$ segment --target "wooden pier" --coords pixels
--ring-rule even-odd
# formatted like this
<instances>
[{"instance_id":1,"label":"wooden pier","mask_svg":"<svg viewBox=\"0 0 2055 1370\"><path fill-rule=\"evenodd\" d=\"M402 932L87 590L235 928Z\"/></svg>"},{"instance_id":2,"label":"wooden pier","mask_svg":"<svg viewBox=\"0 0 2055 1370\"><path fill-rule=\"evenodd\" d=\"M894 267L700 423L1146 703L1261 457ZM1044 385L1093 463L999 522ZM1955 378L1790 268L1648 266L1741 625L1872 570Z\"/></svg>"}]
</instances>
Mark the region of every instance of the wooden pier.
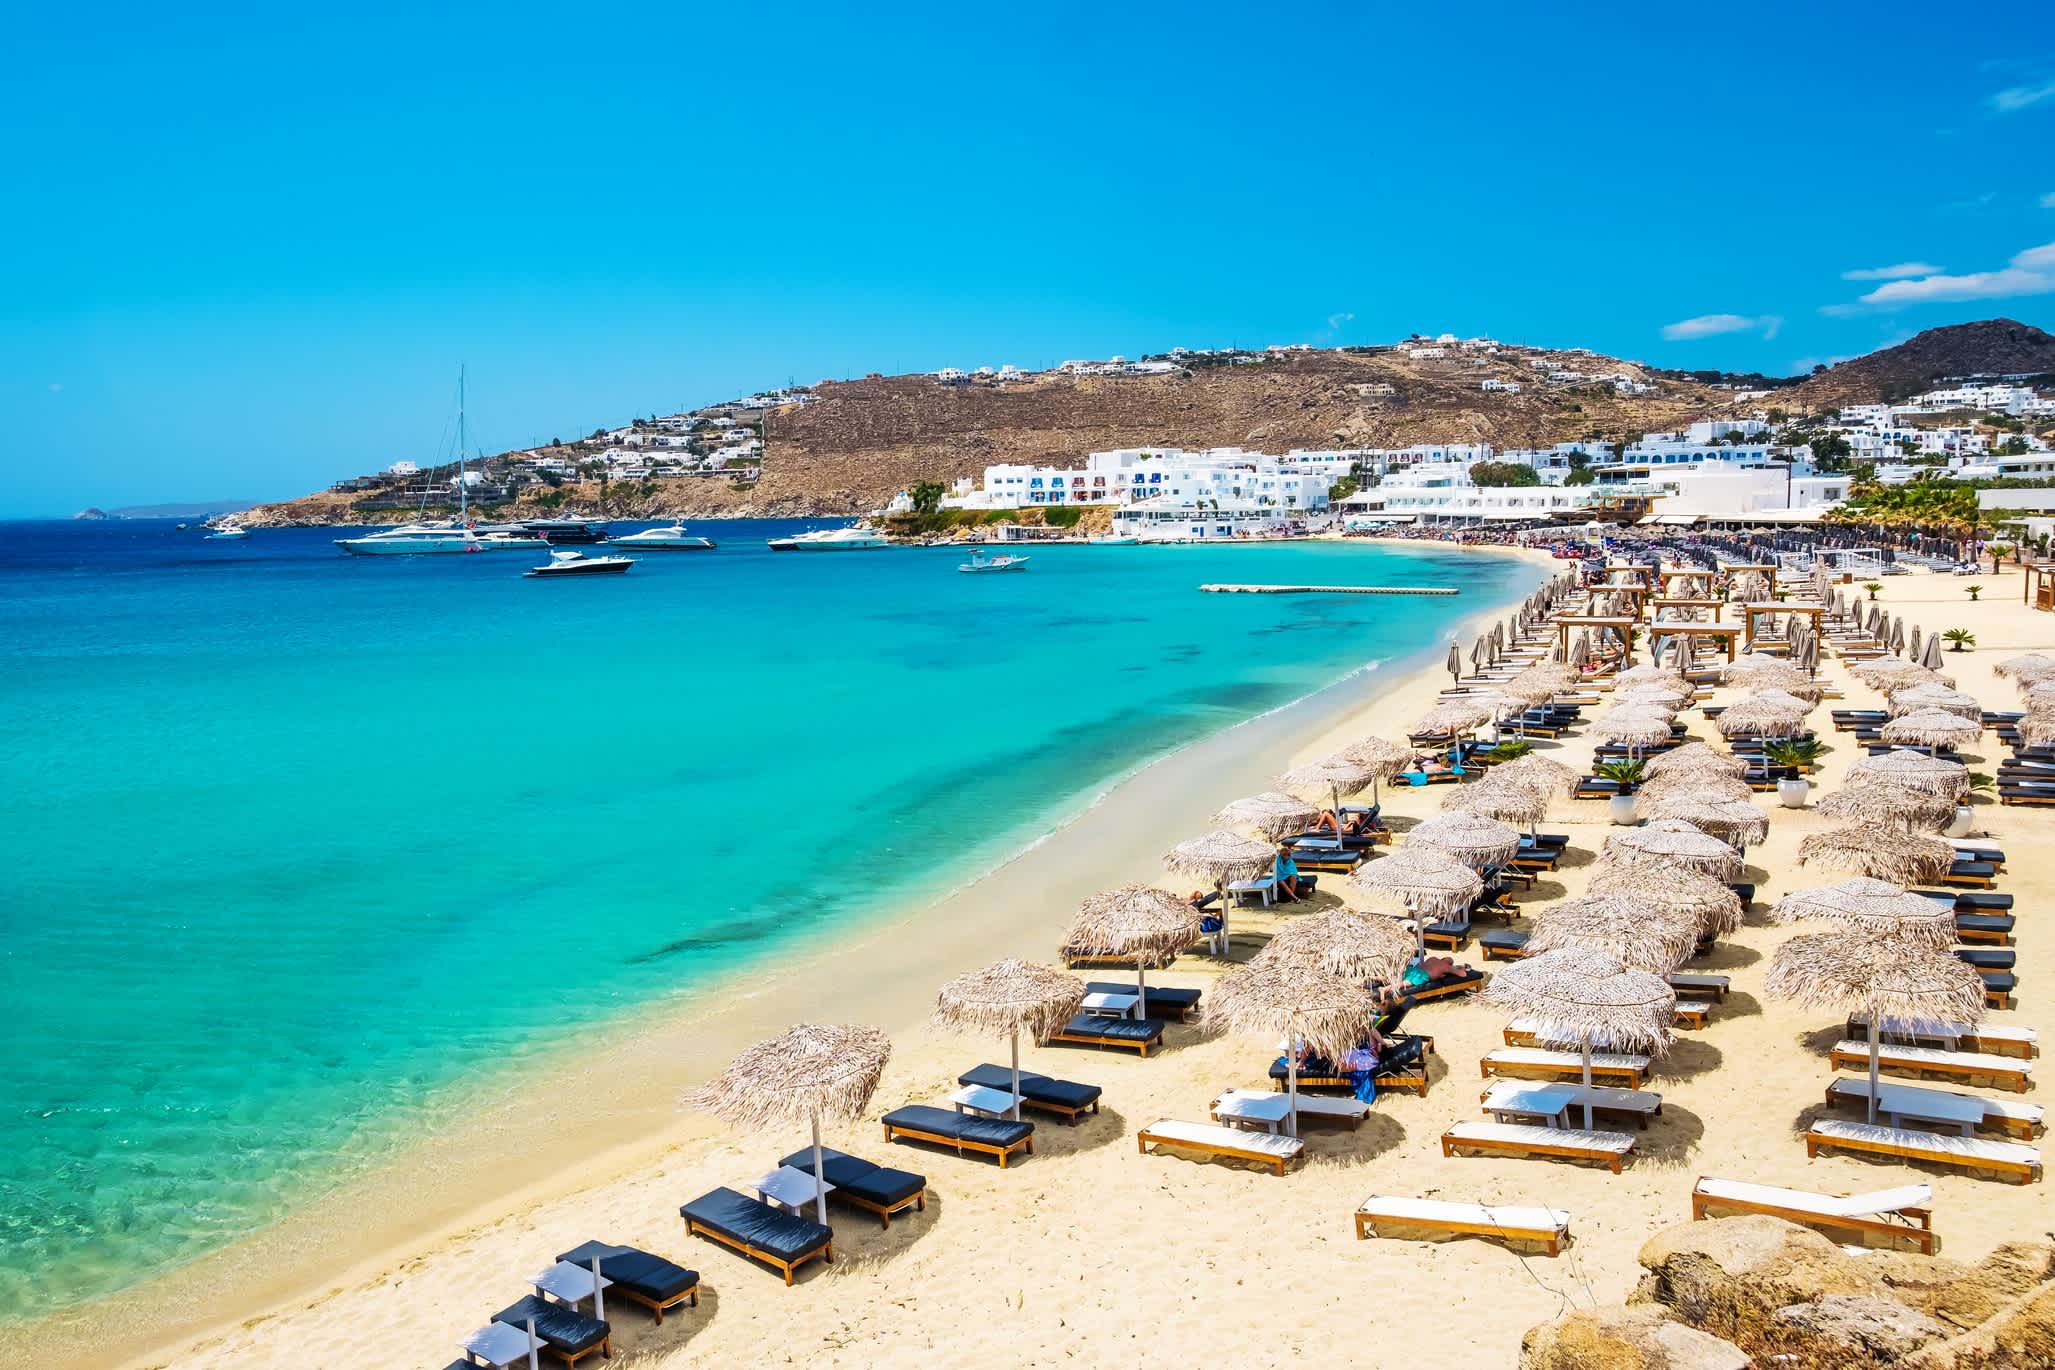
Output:
<instances>
[{"instance_id":1,"label":"wooden pier","mask_svg":"<svg viewBox=\"0 0 2055 1370\"><path fill-rule=\"evenodd\" d=\"M1199 586L1203 593L1288 594L1406 595L1411 596L1453 596L1461 593L1456 587L1421 587L1322 585L1286 585L1216 583Z\"/></svg>"}]
</instances>

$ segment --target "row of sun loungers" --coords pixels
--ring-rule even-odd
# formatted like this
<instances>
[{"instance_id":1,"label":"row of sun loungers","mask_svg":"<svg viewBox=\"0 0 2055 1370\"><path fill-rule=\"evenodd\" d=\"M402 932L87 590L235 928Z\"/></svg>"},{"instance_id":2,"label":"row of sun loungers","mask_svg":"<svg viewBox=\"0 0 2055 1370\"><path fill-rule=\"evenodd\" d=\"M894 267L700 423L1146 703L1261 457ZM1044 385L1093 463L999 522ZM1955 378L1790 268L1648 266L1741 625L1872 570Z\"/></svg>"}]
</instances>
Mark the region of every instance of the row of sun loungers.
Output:
<instances>
[{"instance_id":1,"label":"row of sun loungers","mask_svg":"<svg viewBox=\"0 0 2055 1370\"><path fill-rule=\"evenodd\" d=\"M680 1207L688 1235L703 1236L781 1270L788 1286L793 1283L796 1269L816 1258L832 1264L833 1231L829 1227L725 1187L719 1187Z\"/></svg>"},{"instance_id":2,"label":"row of sun loungers","mask_svg":"<svg viewBox=\"0 0 2055 1370\"><path fill-rule=\"evenodd\" d=\"M604 1298L617 1304L623 1299L647 1309L661 1325L666 1311L686 1302L696 1307L701 1276L696 1272L637 1248L590 1241L556 1256L556 1266L534 1277L538 1291L497 1312L486 1326L464 1340L465 1355L450 1367L526 1365L531 1349L547 1352L569 1367L594 1352L610 1358L612 1329L608 1320L584 1313L576 1305L590 1297L568 1299L544 1292L549 1287L568 1288L559 1275L591 1284L581 1272L590 1272L605 1281Z\"/></svg>"},{"instance_id":3,"label":"row of sun loungers","mask_svg":"<svg viewBox=\"0 0 2055 1370\"><path fill-rule=\"evenodd\" d=\"M1466 1119L1453 1125L1440 1139L1444 1156L1453 1156L1460 1150L1599 1161L1615 1174L1620 1173L1624 1159L1634 1148L1635 1138L1625 1133Z\"/></svg>"},{"instance_id":4,"label":"row of sun loungers","mask_svg":"<svg viewBox=\"0 0 2055 1370\"><path fill-rule=\"evenodd\" d=\"M1881 1081L1877 1091L1879 1116L1908 1117L1960 1126L1966 1116L1971 1127L2000 1132L2018 1139L2032 1140L2043 1124L2043 1107L2014 1100L1996 1099ZM1826 1101L1830 1106L1845 1105L1866 1109L1872 1091L1868 1079L1837 1078L1827 1088Z\"/></svg>"},{"instance_id":5,"label":"row of sun loungers","mask_svg":"<svg viewBox=\"0 0 2055 1370\"><path fill-rule=\"evenodd\" d=\"M1880 1070L1892 1073L1943 1075L1962 1079L1987 1078L2016 1092L2026 1091L2032 1064L2016 1056L1884 1043L1879 1046L1878 1061ZM1831 1051L1831 1064L1838 1069L1868 1070L1870 1051L1867 1041L1850 1038L1836 1043Z\"/></svg>"},{"instance_id":6,"label":"row of sun loungers","mask_svg":"<svg viewBox=\"0 0 2055 1370\"><path fill-rule=\"evenodd\" d=\"M1814 1122L1806 1135L1807 1157L1816 1157L1822 1150L1835 1149L1991 1172L2024 1185L2040 1177L2041 1164L2038 1149L2020 1144L1848 1121L1824 1119Z\"/></svg>"},{"instance_id":7,"label":"row of sun loungers","mask_svg":"<svg viewBox=\"0 0 2055 1370\"><path fill-rule=\"evenodd\" d=\"M1480 1060L1480 1072L1484 1077L1503 1076L1581 1083L1585 1067L1583 1053L1532 1047L1503 1047L1489 1052ZM1651 1061L1646 1055L1594 1052L1589 1060L1592 1080L1639 1090Z\"/></svg>"}]
</instances>

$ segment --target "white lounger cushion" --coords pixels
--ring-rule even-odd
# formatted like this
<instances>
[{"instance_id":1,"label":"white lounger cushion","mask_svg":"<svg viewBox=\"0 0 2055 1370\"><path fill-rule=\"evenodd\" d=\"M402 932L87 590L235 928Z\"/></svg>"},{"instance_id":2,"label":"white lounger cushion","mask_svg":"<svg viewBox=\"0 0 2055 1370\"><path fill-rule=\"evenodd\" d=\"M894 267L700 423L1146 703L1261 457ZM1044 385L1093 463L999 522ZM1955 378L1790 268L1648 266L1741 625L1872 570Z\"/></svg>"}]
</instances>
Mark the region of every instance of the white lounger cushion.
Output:
<instances>
[{"instance_id":1,"label":"white lounger cushion","mask_svg":"<svg viewBox=\"0 0 2055 1370\"><path fill-rule=\"evenodd\" d=\"M1504 1124L1483 1120L1463 1120L1448 1128L1447 1135L1458 1140L1517 1142L1529 1146L1567 1148L1624 1155L1634 1149L1635 1137L1625 1133L1597 1130L1562 1129L1518 1124Z\"/></svg>"},{"instance_id":2,"label":"white lounger cushion","mask_svg":"<svg viewBox=\"0 0 2055 1370\"><path fill-rule=\"evenodd\" d=\"M1552 1087L1568 1090L1572 1097L1570 1108L1573 1113L1588 1102L1594 1109L1628 1113L1653 1115L1659 1111L1662 1097L1660 1093L1577 1083ZM1500 1080L1489 1086L1482 1104L1488 1110L1495 1106L1495 1100L1530 1087L1518 1081Z\"/></svg>"},{"instance_id":3,"label":"white lounger cushion","mask_svg":"<svg viewBox=\"0 0 2055 1370\"><path fill-rule=\"evenodd\" d=\"M1927 1207L1933 1197L1929 1184L1918 1184L1840 1197L1705 1176L1697 1183L1696 1192L1715 1198L1818 1214L1823 1217L1853 1218L1894 1213L1904 1209Z\"/></svg>"},{"instance_id":4,"label":"white lounger cushion","mask_svg":"<svg viewBox=\"0 0 2055 1370\"><path fill-rule=\"evenodd\" d=\"M1979 1053L1883 1043L1878 1047L1878 1059L1883 1062L1953 1070L1960 1072L2006 1075L2025 1075L2031 1073L2032 1063L2019 1058ZM1869 1046L1866 1040L1845 1039L1834 1047L1835 1054L1868 1057Z\"/></svg>"},{"instance_id":5,"label":"white lounger cushion","mask_svg":"<svg viewBox=\"0 0 2055 1370\"><path fill-rule=\"evenodd\" d=\"M1505 1047L1492 1050L1484 1059L1496 1064L1582 1068L1583 1058L1580 1052L1524 1047ZM1593 1052L1591 1061L1594 1068L1646 1070L1651 1062L1647 1056Z\"/></svg>"},{"instance_id":6,"label":"white lounger cushion","mask_svg":"<svg viewBox=\"0 0 2055 1370\"><path fill-rule=\"evenodd\" d=\"M1303 1142L1295 1137L1257 1133L1220 1125L1176 1120L1161 1120L1142 1130L1152 1138L1174 1144L1186 1144L1202 1150L1265 1153L1281 1159L1295 1158L1303 1149Z\"/></svg>"},{"instance_id":7,"label":"white lounger cushion","mask_svg":"<svg viewBox=\"0 0 2055 1370\"><path fill-rule=\"evenodd\" d=\"M1915 1097L1933 1095L1951 1099L1968 1099L1982 1105L1987 1118L1997 1118L2037 1125L2043 1120L2044 1108L2039 1105L1931 1089L1908 1085L1886 1085L1885 1090ZM1829 1091L1834 1095L1865 1102L1871 1093L1867 1078L1838 1078L1830 1084Z\"/></svg>"},{"instance_id":8,"label":"white lounger cushion","mask_svg":"<svg viewBox=\"0 0 2055 1370\"><path fill-rule=\"evenodd\" d=\"M1297 1111L1302 1114L1341 1118L1359 1119L1367 1116L1368 1106L1354 1097L1329 1097L1300 1093L1297 1097ZM1238 1100L1272 1100L1280 1097L1276 1091L1238 1088L1225 1091L1214 1102L1215 1112L1233 1112L1232 1104Z\"/></svg>"},{"instance_id":9,"label":"white lounger cushion","mask_svg":"<svg viewBox=\"0 0 2055 1370\"><path fill-rule=\"evenodd\" d=\"M2014 1165L2040 1165L2040 1154L2037 1148L2019 1144L1827 1119L1812 1123L1811 1135L1832 1140L1890 1146L1921 1154L1956 1159L1972 1165L1994 1163Z\"/></svg>"},{"instance_id":10,"label":"white lounger cushion","mask_svg":"<svg viewBox=\"0 0 2055 1370\"><path fill-rule=\"evenodd\" d=\"M1420 1198L1378 1195L1365 1200L1358 1211L1368 1216L1401 1223L1408 1222L1436 1223L1445 1222L1501 1226L1509 1230L1525 1232L1551 1230L1565 1232L1570 1221L1569 1212L1537 1207L1515 1207L1453 1202Z\"/></svg>"}]
</instances>

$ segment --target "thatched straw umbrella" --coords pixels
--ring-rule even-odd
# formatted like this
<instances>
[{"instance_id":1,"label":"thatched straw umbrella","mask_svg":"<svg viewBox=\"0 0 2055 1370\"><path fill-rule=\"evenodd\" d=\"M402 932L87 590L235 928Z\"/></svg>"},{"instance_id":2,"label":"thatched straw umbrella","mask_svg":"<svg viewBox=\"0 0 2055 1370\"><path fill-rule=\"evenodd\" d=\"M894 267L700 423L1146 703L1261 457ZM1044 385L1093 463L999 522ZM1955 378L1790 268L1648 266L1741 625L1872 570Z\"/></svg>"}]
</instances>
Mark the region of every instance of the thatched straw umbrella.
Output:
<instances>
[{"instance_id":1,"label":"thatched straw umbrella","mask_svg":"<svg viewBox=\"0 0 2055 1370\"><path fill-rule=\"evenodd\" d=\"M1744 760L1718 750L1704 742L1689 742L1649 760L1645 767L1645 774L1652 778L1678 774L1723 774L1737 779L1746 773L1749 764Z\"/></svg>"},{"instance_id":2,"label":"thatched straw umbrella","mask_svg":"<svg viewBox=\"0 0 2055 1370\"><path fill-rule=\"evenodd\" d=\"M1886 723L1879 732L1885 743L1928 746L1930 754L1937 754L1939 748L1967 745L1981 737L1981 723L1972 721L1958 713L1938 708L1926 707L1908 712Z\"/></svg>"},{"instance_id":3,"label":"thatched straw umbrella","mask_svg":"<svg viewBox=\"0 0 2055 1370\"><path fill-rule=\"evenodd\" d=\"M1342 760L1357 763L1373 770L1377 778L1388 779L1409 768L1414 754L1412 748L1378 737L1366 737L1339 750L1335 755ZM1373 779L1372 790L1375 803L1376 783Z\"/></svg>"},{"instance_id":4,"label":"thatched straw umbrella","mask_svg":"<svg viewBox=\"0 0 2055 1370\"><path fill-rule=\"evenodd\" d=\"M1807 684L1807 679L1803 672L1781 658L1743 654L1720 668L1719 679L1723 685L1747 687L1784 687Z\"/></svg>"},{"instance_id":5,"label":"thatched straw umbrella","mask_svg":"<svg viewBox=\"0 0 2055 1370\"><path fill-rule=\"evenodd\" d=\"M1920 664L1897 657L1885 657L1857 663L1850 668L1853 674L1871 688L1884 692L1930 684L1952 686L1952 682Z\"/></svg>"},{"instance_id":6,"label":"thatched straw umbrella","mask_svg":"<svg viewBox=\"0 0 2055 1370\"><path fill-rule=\"evenodd\" d=\"M1954 846L1937 838L1874 825L1838 828L1806 836L1799 846L1798 863L1815 864L1904 885L1923 884L1943 877L1955 859Z\"/></svg>"},{"instance_id":7,"label":"thatched straw umbrella","mask_svg":"<svg viewBox=\"0 0 2055 1370\"><path fill-rule=\"evenodd\" d=\"M1560 762L1538 753L1530 753L1513 761L1498 764L1492 768L1492 776L1522 783L1531 783L1535 788L1549 793L1566 788L1577 776L1577 772Z\"/></svg>"},{"instance_id":8,"label":"thatched straw umbrella","mask_svg":"<svg viewBox=\"0 0 2055 1370\"><path fill-rule=\"evenodd\" d=\"M1726 881L1738 880L1744 867L1739 853L1731 846L1680 820L1658 820L1613 834L1604 843L1600 860L1607 869L1689 869Z\"/></svg>"},{"instance_id":9,"label":"thatched straw umbrella","mask_svg":"<svg viewBox=\"0 0 2055 1370\"><path fill-rule=\"evenodd\" d=\"M1673 716L1685 706L1689 698L1688 693L1659 686L1641 685L1617 693L1614 697L1615 707L1641 709Z\"/></svg>"},{"instance_id":10,"label":"thatched straw umbrella","mask_svg":"<svg viewBox=\"0 0 2055 1370\"><path fill-rule=\"evenodd\" d=\"M1595 1042L1623 1051L1657 1052L1669 1046L1676 995L1662 976L1628 968L1610 955L1582 948L1565 948L1522 959L1496 973L1482 991L1483 1000L1503 1008L1515 1016L1537 1019L1536 1037L1552 1043L1577 1046L1584 1056L1584 1085L1591 1085L1591 1056ZM1584 1129L1592 1128L1592 1108L1586 1103Z\"/></svg>"},{"instance_id":11,"label":"thatched straw umbrella","mask_svg":"<svg viewBox=\"0 0 2055 1370\"><path fill-rule=\"evenodd\" d=\"M1276 781L1279 789L1301 799L1313 800L1324 793L1328 797L1330 809L1338 816L1343 798L1374 787L1380 778L1394 774L1405 765L1403 761L1384 766L1372 765L1337 753L1287 771Z\"/></svg>"},{"instance_id":12,"label":"thatched straw umbrella","mask_svg":"<svg viewBox=\"0 0 2055 1370\"><path fill-rule=\"evenodd\" d=\"M2039 652L2030 652L2003 659L1993 667L1993 673L2001 678L2011 678L2023 684L2034 680L2055 678L2055 658Z\"/></svg>"},{"instance_id":13,"label":"thatched straw umbrella","mask_svg":"<svg viewBox=\"0 0 2055 1370\"><path fill-rule=\"evenodd\" d=\"M891 1053L891 1042L883 1031L870 1026L803 1024L742 1050L722 1073L683 1096L686 1106L705 1109L733 1123L755 1127L804 1120L811 1122L814 1176L822 1175L821 1123L824 1117L838 1122L857 1118L867 1106ZM825 1190L816 1183L816 1220L826 1226Z\"/></svg>"},{"instance_id":14,"label":"thatched straw umbrella","mask_svg":"<svg viewBox=\"0 0 2055 1370\"><path fill-rule=\"evenodd\" d=\"M1699 929L1695 919L1619 894L1596 894L1570 899L1542 911L1524 948L1531 955L1568 947L1579 947L1602 952L1632 968L1664 975L1675 969L1696 947Z\"/></svg>"},{"instance_id":15,"label":"thatched straw umbrella","mask_svg":"<svg viewBox=\"0 0 2055 1370\"><path fill-rule=\"evenodd\" d=\"M2044 747L2055 743L2055 713L2030 711L2027 717L2019 721L2017 726L2023 743L2029 747Z\"/></svg>"},{"instance_id":16,"label":"thatched straw umbrella","mask_svg":"<svg viewBox=\"0 0 2055 1370\"><path fill-rule=\"evenodd\" d=\"M1393 983L1399 979L1415 954L1414 941L1395 919L1379 916L1366 917L1343 909L1332 909L1293 920L1274 933L1254 961L1290 960L1310 963L1326 973L1361 983L1373 981Z\"/></svg>"},{"instance_id":17,"label":"thatched straw umbrella","mask_svg":"<svg viewBox=\"0 0 2055 1370\"><path fill-rule=\"evenodd\" d=\"M1615 687L1636 687L1649 686L1672 690L1687 698L1693 690L1680 673L1661 667L1649 665L1638 665L1622 671L1615 678Z\"/></svg>"},{"instance_id":18,"label":"thatched straw umbrella","mask_svg":"<svg viewBox=\"0 0 2055 1370\"><path fill-rule=\"evenodd\" d=\"M1020 1090L1019 1033L1025 1028L1037 1040L1045 1038L1076 1015L1086 993L1084 981L1046 965L1010 958L946 982L941 988L930 1020L933 1026L946 1031L1007 1035L1010 1041L1013 1103L1009 1116L1020 1119Z\"/></svg>"},{"instance_id":19,"label":"thatched straw umbrella","mask_svg":"<svg viewBox=\"0 0 2055 1370\"><path fill-rule=\"evenodd\" d=\"M1599 740L1626 745L1633 752L1669 741L1673 735L1671 718L1667 714L1629 707L1616 707L1595 718L1586 731Z\"/></svg>"},{"instance_id":20,"label":"thatched straw umbrella","mask_svg":"<svg viewBox=\"0 0 2055 1370\"><path fill-rule=\"evenodd\" d=\"M1318 807L1290 795L1273 791L1261 793L1232 801L1215 814L1212 820L1222 828L1238 830L1260 837L1273 844L1286 836L1302 832L1309 828L1318 816Z\"/></svg>"},{"instance_id":21,"label":"thatched straw umbrella","mask_svg":"<svg viewBox=\"0 0 2055 1370\"><path fill-rule=\"evenodd\" d=\"M1472 813L1445 812L1415 826L1408 837L1407 847L1426 845L1477 869L1502 865L1517 853L1520 843L1520 833L1508 824Z\"/></svg>"},{"instance_id":22,"label":"thatched straw umbrella","mask_svg":"<svg viewBox=\"0 0 2055 1370\"><path fill-rule=\"evenodd\" d=\"M1477 697L1464 697L1446 701L1415 720L1408 728L1408 736L1448 734L1453 737L1469 732L1493 719L1496 713L1494 708L1477 702Z\"/></svg>"},{"instance_id":23,"label":"thatched straw umbrella","mask_svg":"<svg viewBox=\"0 0 2055 1370\"><path fill-rule=\"evenodd\" d=\"M1701 937L1730 935L1744 924L1744 907L1738 894L1717 879L1692 871L1635 868L1598 872L1587 885L1589 893L1621 895L1693 919Z\"/></svg>"},{"instance_id":24,"label":"thatched straw umbrella","mask_svg":"<svg viewBox=\"0 0 2055 1370\"><path fill-rule=\"evenodd\" d=\"M1636 787L1645 809L1659 801L1691 800L1729 800L1752 804L1755 792L1743 781L1725 772L1687 773L1667 772L1644 781Z\"/></svg>"},{"instance_id":25,"label":"thatched straw umbrella","mask_svg":"<svg viewBox=\"0 0 2055 1370\"><path fill-rule=\"evenodd\" d=\"M1954 910L1951 903L1916 894L1889 880L1859 876L1834 885L1797 890L1773 904L1769 916L1780 924L1818 919L1866 933L1889 934L1934 949L1946 949L1955 942Z\"/></svg>"},{"instance_id":26,"label":"thatched straw umbrella","mask_svg":"<svg viewBox=\"0 0 2055 1370\"><path fill-rule=\"evenodd\" d=\"M1915 1031L1949 1025L1975 1026L1985 1015L1984 983L1974 968L1950 954L1892 935L1843 929L1832 932L1795 936L1775 952L1763 983L1767 992L1807 1007L1858 1008L1866 1016L1869 1048L1869 1121L1875 1122L1880 1069L1879 1037L1887 1017Z\"/></svg>"},{"instance_id":27,"label":"thatched straw umbrella","mask_svg":"<svg viewBox=\"0 0 2055 1370\"><path fill-rule=\"evenodd\" d=\"M1414 916L1417 950L1424 950L1424 924L1468 908L1483 893L1483 882L1478 873L1469 866L1432 847L1417 847L1410 844L1390 854L1365 863L1350 878L1352 891L1375 900L1395 900Z\"/></svg>"},{"instance_id":28,"label":"thatched straw umbrella","mask_svg":"<svg viewBox=\"0 0 2055 1370\"><path fill-rule=\"evenodd\" d=\"M1227 887L1233 881L1253 878L1275 869L1276 853L1274 844L1252 840L1221 828L1200 837L1180 844L1164 857L1165 868L1172 873L1187 874L1212 882L1218 894L1221 920L1220 939L1222 947L1227 946L1230 899Z\"/></svg>"},{"instance_id":29,"label":"thatched straw umbrella","mask_svg":"<svg viewBox=\"0 0 2055 1370\"><path fill-rule=\"evenodd\" d=\"M1724 709L1713 723L1723 736L1730 738L1744 736L1788 737L1804 731L1804 714L1776 700L1754 695Z\"/></svg>"},{"instance_id":30,"label":"thatched straw umbrella","mask_svg":"<svg viewBox=\"0 0 2055 1370\"><path fill-rule=\"evenodd\" d=\"M1229 972L1210 993L1203 1016L1208 1026L1225 1032L1285 1034L1289 1102L1288 1129L1297 1136L1297 1066L1300 1044L1316 1054L1339 1060L1365 1039L1378 1011L1375 997L1362 983L1345 980L1298 959L1255 961Z\"/></svg>"},{"instance_id":31,"label":"thatched straw umbrella","mask_svg":"<svg viewBox=\"0 0 2055 1370\"><path fill-rule=\"evenodd\" d=\"M1895 718L1926 709L1935 709L1958 715L1965 720L1980 723L1983 711L1982 706L1975 696L1936 684L1920 684L1889 692L1888 712Z\"/></svg>"},{"instance_id":32,"label":"thatched straw umbrella","mask_svg":"<svg viewBox=\"0 0 2055 1370\"><path fill-rule=\"evenodd\" d=\"M1872 781L1850 785L1825 796L1814 805L1816 813L1824 817L1883 827L1887 825L1905 831L1920 829L1937 832L1951 823L1955 816L1955 799L1887 782Z\"/></svg>"},{"instance_id":33,"label":"thatched straw umbrella","mask_svg":"<svg viewBox=\"0 0 2055 1370\"><path fill-rule=\"evenodd\" d=\"M1511 825L1536 825L1545 815L1550 803L1550 790L1543 788L1539 775L1509 776L1494 770L1479 782L1449 789L1444 795L1441 806L1443 813L1465 813Z\"/></svg>"},{"instance_id":34,"label":"thatched straw umbrella","mask_svg":"<svg viewBox=\"0 0 2055 1370\"><path fill-rule=\"evenodd\" d=\"M2019 693L2022 699L2030 708L2055 706L2055 679L2041 679L2028 682L2020 686Z\"/></svg>"},{"instance_id":35,"label":"thatched straw umbrella","mask_svg":"<svg viewBox=\"0 0 2055 1370\"><path fill-rule=\"evenodd\" d=\"M1092 896L1082 901L1065 939L1065 947L1086 947L1115 959L1133 959L1137 967L1138 1015L1147 1016L1145 969L1163 965L1203 936L1200 911L1174 894L1133 882ZM1222 938L1226 936L1224 892Z\"/></svg>"},{"instance_id":36,"label":"thatched straw umbrella","mask_svg":"<svg viewBox=\"0 0 2055 1370\"><path fill-rule=\"evenodd\" d=\"M1748 798L1716 797L1679 790L1671 790L1657 795L1648 805L1648 816L1658 820L1673 819L1682 821L1737 848L1744 848L1767 840L1769 817Z\"/></svg>"},{"instance_id":37,"label":"thatched straw umbrella","mask_svg":"<svg viewBox=\"0 0 2055 1370\"><path fill-rule=\"evenodd\" d=\"M1894 750L1878 755L1860 757L1852 763L1847 773L1849 781L1882 780L1903 787L1957 800L1968 791L1968 769L1960 763L1905 750Z\"/></svg>"}]
</instances>

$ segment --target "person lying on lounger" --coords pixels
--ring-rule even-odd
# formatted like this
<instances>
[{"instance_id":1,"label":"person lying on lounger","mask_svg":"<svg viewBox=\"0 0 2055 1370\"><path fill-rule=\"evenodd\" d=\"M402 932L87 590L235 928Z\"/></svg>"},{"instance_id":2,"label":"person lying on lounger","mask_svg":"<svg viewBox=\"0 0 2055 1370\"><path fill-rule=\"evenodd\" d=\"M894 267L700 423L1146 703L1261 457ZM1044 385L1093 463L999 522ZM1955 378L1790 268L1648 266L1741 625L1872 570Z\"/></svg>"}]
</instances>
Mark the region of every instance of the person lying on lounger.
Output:
<instances>
[{"instance_id":1,"label":"person lying on lounger","mask_svg":"<svg viewBox=\"0 0 2055 1370\"><path fill-rule=\"evenodd\" d=\"M1339 815L1331 808L1320 813L1313 826L1315 832L1325 829L1334 833L1337 838L1366 835L1376 830L1370 815Z\"/></svg>"},{"instance_id":2,"label":"person lying on lounger","mask_svg":"<svg viewBox=\"0 0 2055 1370\"><path fill-rule=\"evenodd\" d=\"M1287 846L1279 844L1276 848L1273 872L1278 892L1296 902L1301 900L1300 874Z\"/></svg>"},{"instance_id":3,"label":"person lying on lounger","mask_svg":"<svg viewBox=\"0 0 2055 1370\"><path fill-rule=\"evenodd\" d=\"M1455 962L1451 957L1440 955L1426 957L1407 969L1402 978L1402 986L1407 989L1414 989L1450 980L1463 978L1472 974L1472 968L1467 964Z\"/></svg>"},{"instance_id":4,"label":"person lying on lounger","mask_svg":"<svg viewBox=\"0 0 2055 1370\"><path fill-rule=\"evenodd\" d=\"M1412 763L1412 771L1429 775L1447 773L1452 769L1447 761L1440 755L1422 753L1415 756Z\"/></svg>"}]
</instances>

